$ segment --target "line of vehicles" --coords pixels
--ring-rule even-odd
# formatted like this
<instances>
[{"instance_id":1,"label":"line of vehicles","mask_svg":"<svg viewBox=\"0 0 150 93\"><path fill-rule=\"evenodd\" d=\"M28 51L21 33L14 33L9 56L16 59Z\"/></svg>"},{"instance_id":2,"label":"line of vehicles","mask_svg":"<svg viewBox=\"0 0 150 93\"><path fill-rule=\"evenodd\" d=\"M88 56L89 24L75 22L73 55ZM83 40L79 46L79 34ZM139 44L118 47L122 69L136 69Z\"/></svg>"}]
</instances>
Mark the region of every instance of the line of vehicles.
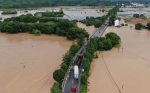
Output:
<instances>
[{"instance_id":1,"label":"line of vehicles","mask_svg":"<svg viewBox=\"0 0 150 93\"><path fill-rule=\"evenodd\" d=\"M77 62L75 63L74 70L74 79L76 79L76 81L79 77L79 67L81 64L83 56L83 54L79 54L79 56ZM71 86L71 93L76 93L76 86ZM109 18L103 23L106 25L110 24L109 23Z\"/></svg>"},{"instance_id":2,"label":"line of vehicles","mask_svg":"<svg viewBox=\"0 0 150 93\"><path fill-rule=\"evenodd\" d=\"M74 71L74 79L76 79L76 81L79 77L79 67L81 64L83 56L83 54L79 54L79 56L76 63L75 62ZM76 93L76 86L71 86L71 93Z\"/></svg>"}]
</instances>

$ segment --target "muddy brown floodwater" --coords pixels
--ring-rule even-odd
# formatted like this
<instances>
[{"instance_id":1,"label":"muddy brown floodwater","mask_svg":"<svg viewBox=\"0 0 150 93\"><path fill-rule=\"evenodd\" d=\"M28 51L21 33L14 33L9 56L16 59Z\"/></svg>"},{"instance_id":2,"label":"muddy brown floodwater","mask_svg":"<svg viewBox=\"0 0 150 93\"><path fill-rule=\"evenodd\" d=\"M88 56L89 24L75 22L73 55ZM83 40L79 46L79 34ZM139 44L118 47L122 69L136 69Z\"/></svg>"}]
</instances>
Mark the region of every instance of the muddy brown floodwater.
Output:
<instances>
[{"instance_id":1,"label":"muddy brown floodwater","mask_svg":"<svg viewBox=\"0 0 150 93\"><path fill-rule=\"evenodd\" d=\"M24 33L14 34L0 33L0 83L0 93L48 93L50 92L50 88L53 84L55 81L53 80L53 76L52 76L54 69L58 69L60 64L62 63L62 55L66 53L66 52L70 47L73 41L69 41L66 37L63 37L55 35L47 35L43 34L40 36L36 36L33 34Z\"/></svg>"},{"instance_id":2,"label":"muddy brown floodwater","mask_svg":"<svg viewBox=\"0 0 150 93\"><path fill-rule=\"evenodd\" d=\"M112 50L108 51L100 52L99 56L99 58L93 60L92 65L91 63L91 68L90 72L91 74L89 78L89 83L90 81L89 88L88 86L89 92L87 93L119 93L119 92L112 79L108 72L107 67L106 69L105 62L111 74L121 91L121 93L150 93L150 87L149 89L150 83L150 50L149 52L150 45L149 40L150 42L150 31L149 31L145 29L139 30L135 30L134 27L134 25L131 26L133 26L131 29L129 24L129 26L125 26L120 28L112 27L108 27L103 35L103 37L106 33L110 32L114 32L118 34L121 37L122 43L120 48L118 52L118 48L113 48Z\"/></svg>"},{"instance_id":3,"label":"muddy brown floodwater","mask_svg":"<svg viewBox=\"0 0 150 93\"><path fill-rule=\"evenodd\" d=\"M84 28L90 35L90 36L94 34L94 32L99 28L95 28L94 25L90 26L86 26L86 25L80 22L77 22L77 26L80 28Z\"/></svg>"}]
</instances>

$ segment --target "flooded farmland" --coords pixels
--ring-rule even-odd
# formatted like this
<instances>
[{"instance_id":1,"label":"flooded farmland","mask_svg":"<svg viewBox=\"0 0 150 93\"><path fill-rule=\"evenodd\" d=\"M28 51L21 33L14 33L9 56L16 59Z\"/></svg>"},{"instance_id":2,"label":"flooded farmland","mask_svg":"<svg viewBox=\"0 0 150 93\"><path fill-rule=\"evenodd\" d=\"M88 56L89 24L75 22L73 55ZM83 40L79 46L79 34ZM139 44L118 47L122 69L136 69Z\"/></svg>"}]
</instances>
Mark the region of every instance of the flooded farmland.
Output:
<instances>
[{"instance_id":1,"label":"flooded farmland","mask_svg":"<svg viewBox=\"0 0 150 93\"><path fill-rule=\"evenodd\" d=\"M55 35L47 35L43 34L40 36L36 36L33 34L24 33L14 34L0 33L0 60L1 58L0 65L0 83L0 93L48 93L50 92L50 88L55 81L54 82L53 77L52 75L54 70L59 68L59 66L62 62L62 55L66 53L66 52L70 47L73 41L69 41L66 37L63 37Z\"/></svg>"},{"instance_id":2,"label":"flooded farmland","mask_svg":"<svg viewBox=\"0 0 150 93\"><path fill-rule=\"evenodd\" d=\"M150 78L149 80L150 74L150 53L149 49L150 45L149 40L150 42L150 31L149 31L145 29L139 30L135 30L134 27L134 24L132 28L130 28L131 23L129 26L125 26L120 28L114 27L108 27L103 35L103 37L106 33L110 32L114 32L118 34L121 37L122 43L120 48L115 48L111 49L113 50L100 52L98 59L94 59L92 63L90 72L91 74L89 80L90 83L88 88L89 90L89 92L87 93L95 93L99 92L104 93L119 93L119 91L116 86L111 77L107 69L108 66L108 68L113 78L121 91L121 93L149 93L150 91L149 87L150 85ZM106 68L105 62L107 65L107 67Z\"/></svg>"}]
</instances>

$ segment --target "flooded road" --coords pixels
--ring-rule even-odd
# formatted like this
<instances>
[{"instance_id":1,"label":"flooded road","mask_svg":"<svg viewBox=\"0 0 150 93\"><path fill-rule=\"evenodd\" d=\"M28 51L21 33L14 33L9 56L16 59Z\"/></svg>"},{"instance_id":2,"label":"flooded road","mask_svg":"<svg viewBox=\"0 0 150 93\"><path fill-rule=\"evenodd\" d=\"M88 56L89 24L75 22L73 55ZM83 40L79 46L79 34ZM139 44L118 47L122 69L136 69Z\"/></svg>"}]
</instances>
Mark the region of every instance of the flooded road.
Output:
<instances>
[{"instance_id":1,"label":"flooded road","mask_svg":"<svg viewBox=\"0 0 150 93\"><path fill-rule=\"evenodd\" d=\"M0 60L1 58L0 65L0 93L48 93L50 92L50 88L54 82L53 77L52 75L54 70L59 68L59 66L62 62L62 55L66 53L66 52L70 47L73 41L69 41L66 37L63 37L55 35L47 35L43 34L40 36L36 36L33 34L24 33L14 34L0 33Z\"/></svg>"},{"instance_id":2,"label":"flooded road","mask_svg":"<svg viewBox=\"0 0 150 93\"><path fill-rule=\"evenodd\" d=\"M149 40L150 42L150 31L149 31L145 29L140 30L136 30L133 28L135 28L133 24L132 26L134 27L130 28L130 24L129 26L125 26L120 28L112 27L108 27L103 35L103 37L106 33L110 32L114 32L118 34L121 38L122 42L120 49L116 48L111 49L113 50L108 51L100 52L98 59L94 59L91 65L91 71L90 69L91 76L90 74L89 81L90 83L88 89L90 89L88 93L119 93L119 92L108 71L107 68L108 67L109 70L111 74L121 91L121 93L149 93L150 91L149 87L150 85L150 78L149 80L150 74L150 53L149 49L150 45ZM107 67L106 67L105 63L107 64Z\"/></svg>"}]
</instances>

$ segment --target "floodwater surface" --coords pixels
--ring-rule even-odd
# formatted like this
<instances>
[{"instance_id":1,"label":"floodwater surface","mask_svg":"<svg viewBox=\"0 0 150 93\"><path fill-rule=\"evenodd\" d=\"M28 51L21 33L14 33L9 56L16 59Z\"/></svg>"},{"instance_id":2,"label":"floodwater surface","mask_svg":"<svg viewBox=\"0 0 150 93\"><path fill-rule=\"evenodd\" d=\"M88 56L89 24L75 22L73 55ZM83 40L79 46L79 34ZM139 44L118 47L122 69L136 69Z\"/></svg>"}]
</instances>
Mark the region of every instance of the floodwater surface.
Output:
<instances>
[{"instance_id":1,"label":"floodwater surface","mask_svg":"<svg viewBox=\"0 0 150 93\"><path fill-rule=\"evenodd\" d=\"M94 25L90 26L86 26L86 25L80 22L77 22L77 26L80 28L84 28L90 35L91 37L98 28L95 28Z\"/></svg>"},{"instance_id":2,"label":"floodwater surface","mask_svg":"<svg viewBox=\"0 0 150 93\"><path fill-rule=\"evenodd\" d=\"M99 56L99 58L93 60L92 65L91 63L91 68L90 72L91 74L89 78L89 83L90 81L89 88L88 86L89 92L87 93L119 93L117 86L119 87L119 88L121 91L121 93L150 93L150 87L149 89L150 83L150 50L149 52L150 45L149 40L150 42L150 31L149 31L145 29L139 30L135 30L134 27L134 25L132 25L133 27L131 28L130 29L130 24L129 26L125 26L120 28L114 27L108 27L103 35L103 37L106 33L110 32L114 32L118 34L121 38L122 43L120 48L114 48L109 51L103 51L98 52ZM117 85L116 87L115 83L114 83L113 79L114 79ZM110 71L111 75L109 73ZM108 70L107 68L108 66Z\"/></svg>"},{"instance_id":3,"label":"floodwater surface","mask_svg":"<svg viewBox=\"0 0 150 93\"><path fill-rule=\"evenodd\" d=\"M60 68L59 66L62 62L62 55L66 53L69 49L73 41L69 41L66 37L63 37L55 35L47 35L43 34L40 36L36 36L33 34L24 33L14 34L0 33L0 65L0 93L49 93L52 86L55 81L53 79L53 71Z\"/></svg>"}]
</instances>

